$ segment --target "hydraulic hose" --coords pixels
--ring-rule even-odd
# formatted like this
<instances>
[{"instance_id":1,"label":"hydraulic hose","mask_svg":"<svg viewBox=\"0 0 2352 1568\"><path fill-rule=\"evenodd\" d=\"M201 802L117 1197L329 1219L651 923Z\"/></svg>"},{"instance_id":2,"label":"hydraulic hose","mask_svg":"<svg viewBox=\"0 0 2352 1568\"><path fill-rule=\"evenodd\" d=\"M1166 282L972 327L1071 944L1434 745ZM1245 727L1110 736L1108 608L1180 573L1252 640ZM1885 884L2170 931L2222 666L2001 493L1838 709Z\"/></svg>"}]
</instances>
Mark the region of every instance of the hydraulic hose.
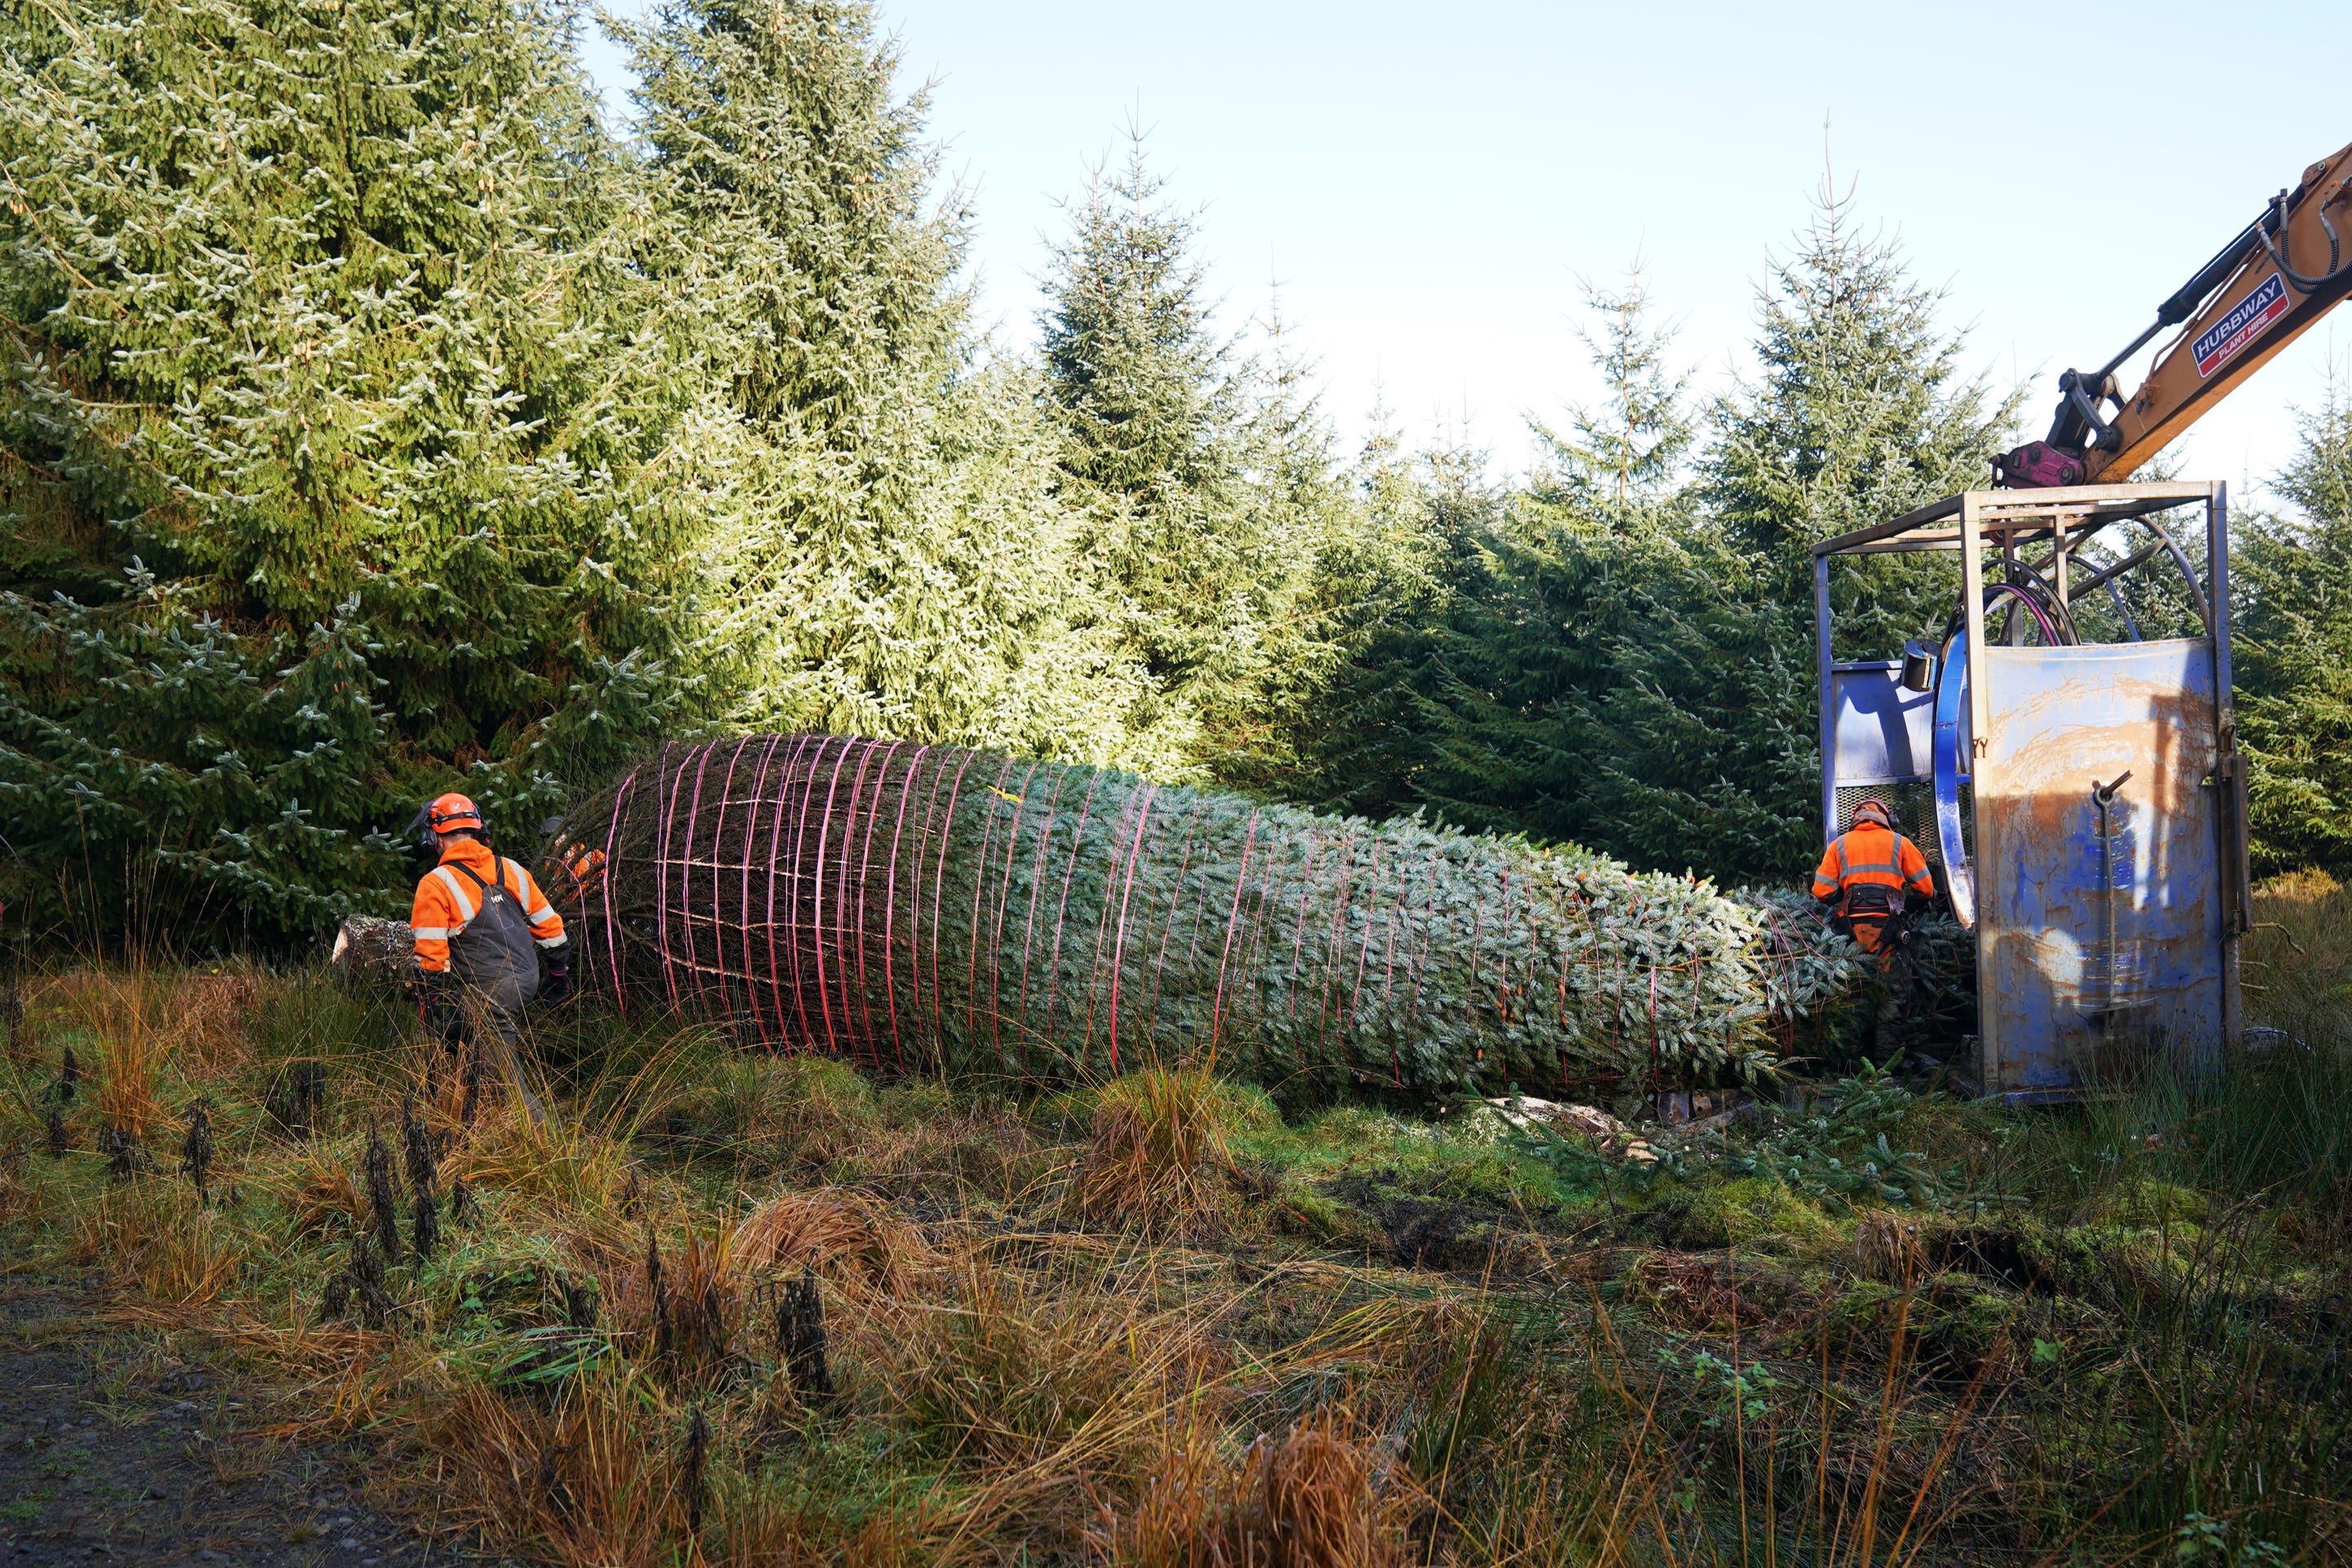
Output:
<instances>
[{"instance_id":1,"label":"hydraulic hose","mask_svg":"<svg viewBox=\"0 0 2352 1568\"><path fill-rule=\"evenodd\" d=\"M2273 224L2257 225L2257 237L2267 257L2297 291L2308 295L2330 286L2345 275L2347 268L2340 264L2340 238L2323 205L2318 212L2318 220L2328 237L2331 254L2326 273L2314 279L2294 270L2285 258L2283 238L2288 219L2286 192L2283 191L2272 199ZM2282 237L2280 243L2273 243L2273 229Z\"/></svg>"}]
</instances>

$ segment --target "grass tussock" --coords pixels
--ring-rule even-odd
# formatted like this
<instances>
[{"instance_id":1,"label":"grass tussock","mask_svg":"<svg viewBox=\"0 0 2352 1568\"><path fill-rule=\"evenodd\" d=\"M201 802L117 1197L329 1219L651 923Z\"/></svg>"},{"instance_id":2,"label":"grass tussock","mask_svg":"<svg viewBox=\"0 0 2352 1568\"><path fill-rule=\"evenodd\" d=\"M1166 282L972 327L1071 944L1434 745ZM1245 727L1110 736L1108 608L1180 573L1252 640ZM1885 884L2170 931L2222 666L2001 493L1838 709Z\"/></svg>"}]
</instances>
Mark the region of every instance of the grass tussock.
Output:
<instances>
[{"instance_id":1,"label":"grass tussock","mask_svg":"<svg viewBox=\"0 0 2352 1568\"><path fill-rule=\"evenodd\" d=\"M1097 1098L1076 1193L1076 1208L1088 1220L1131 1226L1152 1236L1184 1236L1214 1232L1232 1212L1233 1136L1255 1107L1203 1067L1150 1068L1103 1086Z\"/></svg>"},{"instance_id":2,"label":"grass tussock","mask_svg":"<svg viewBox=\"0 0 2352 1568\"><path fill-rule=\"evenodd\" d=\"M859 1294L895 1296L908 1292L919 1276L938 1267L940 1258L916 1228L871 1198L849 1189L830 1187L778 1194L760 1203L734 1231L730 1249L733 1264L751 1273L772 1277L810 1269L844 1289Z\"/></svg>"},{"instance_id":3,"label":"grass tussock","mask_svg":"<svg viewBox=\"0 0 2352 1568\"><path fill-rule=\"evenodd\" d=\"M964 1461L1017 1469L1045 1465L1085 1471L1124 1466L1154 1446L1169 1411L1218 1371L1219 1349L1179 1305L1162 1300L1137 1281L1133 1289L1071 1289L1070 1272L1099 1278L1099 1259L1063 1258L1039 1271L999 1266L978 1250L962 1258L943 1298L913 1307L869 1352L912 1436L934 1451Z\"/></svg>"},{"instance_id":4,"label":"grass tussock","mask_svg":"<svg viewBox=\"0 0 2352 1568\"><path fill-rule=\"evenodd\" d=\"M1125 1512L1103 1503L1087 1541L1099 1562L1123 1568L1387 1568L1412 1561L1405 1529L1423 1502L1391 1456L1345 1412L1326 1412L1297 1421L1280 1438L1260 1436L1236 1457L1221 1452L1213 1434L1194 1433L1165 1452L1148 1477L1134 1505Z\"/></svg>"}]
</instances>

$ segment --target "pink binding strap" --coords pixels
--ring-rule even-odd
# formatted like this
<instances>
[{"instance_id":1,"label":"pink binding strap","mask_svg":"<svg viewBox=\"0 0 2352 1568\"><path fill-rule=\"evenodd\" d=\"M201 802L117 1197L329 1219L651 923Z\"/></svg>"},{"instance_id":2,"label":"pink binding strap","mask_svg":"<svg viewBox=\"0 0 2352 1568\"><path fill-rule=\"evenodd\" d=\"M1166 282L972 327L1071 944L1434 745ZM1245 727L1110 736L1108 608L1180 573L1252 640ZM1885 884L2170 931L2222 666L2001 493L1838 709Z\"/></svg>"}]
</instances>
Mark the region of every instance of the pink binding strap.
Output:
<instances>
[{"instance_id":1,"label":"pink binding strap","mask_svg":"<svg viewBox=\"0 0 2352 1568\"><path fill-rule=\"evenodd\" d=\"M775 949L776 928L774 907L776 887L779 880L779 858L785 809L799 761L808 740L807 736L795 737L793 749L777 785L772 825L764 916L770 994L779 1042L788 1043L792 1037L784 1018L780 966Z\"/></svg>"},{"instance_id":2,"label":"pink binding strap","mask_svg":"<svg viewBox=\"0 0 2352 1568\"><path fill-rule=\"evenodd\" d=\"M825 964L825 932L823 898L825 852L830 835L840 773L847 761L852 742L845 740L842 753L835 761L826 794L813 877L814 903L811 921L815 936L816 987L825 1030L827 1055L840 1055L832 1014L830 990Z\"/></svg>"},{"instance_id":3,"label":"pink binding strap","mask_svg":"<svg viewBox=\"0 0 2352 1568\"><path fill-rule=\"evenodd\" d=\"M743 850L739 906L741 941L743 978L747 1002L763 1046L768 1044L768 1022L761 1008L751 947L752 919L750 880L756 844L757 827L769 769L782 736L770 735L751 788L751 795L743 832Z\"/></svg>"},{"instance_id":4,"label":"pink binding strap","mask_svg":"<svg viewBox=\"0 0 2352 1568\"><path fill-rule=\"evenodd\" d=\"M885 933L883 941L886 1003L892 1040L894 1070L904 1071L904 1057L896 1006L895 949L898 942L895 920L896 898L900 847L909 798L929 745L926 744L910 755L902 779L899 801L886 873Z\"/></svg>"},{"instance_id":5,"label":"pink binding strap","mask_svg":"<svg viewBox=\"0 0 2352 1568\"><path fill-rule=\"evenodd\" d=\"M658 796L663 815L659 858L656 867L659 896L656 900L657 922L657 946L665 988L672 1011L677 1008L679 1001L672 963L668 930L668 870L677 803L676 774L669 767L669 749L666 744L657 770Z\"/></svg>"},{"instance_id":6,"label":"pink binding strap","mask_svg":"<svg viewBox=\"0 0 2352 1568\"><path fill-rule=\"evenodd\" d=\"M620 931L614 910L612 890L615 868L614 860L617 829L625 800L636 776L634 769L625 779L615 794L608 831L604 862L600 877L607 954L613 978L613 988L616 1009L625 1014L626 1006L620 956Z\"/></svg>"},{"instance_id":7,"label":"pink binding strap","mask_svg":"<svg viewBox=\"0 0 2352 1568\"><path fill-rule=\"evenodd\" d=\"M1149 818L1155 786L1147 784L1138 816L1135 834L1128 858L1125 884L1121 895L1117 939L1113 950L1108 1025L1110 1065L1114 1074L1118 1070L1118 1007L1124 945L1128 924L1128 910L1133 890L1136 868L1145 826Z\"/></svg>"},{"instance_id":8,"label":"pink binding strap","mask_svg":"<svg viewBox=\"0 0 2352 1568\"><path fill-rule=\"evenodd\" d=\"M1033 761L1017 791L1013 818L1007 835L1005 865L999 893L995 921L992 940L992 977L990 1001L992 1048L1001 1068L1003 1062L1002 1030L1001 984L1003 968L1003 930L1010 901L1010 886L1020 850L1020 831L1023 816L1040 763Z\"/></svg>"}]
</instances>

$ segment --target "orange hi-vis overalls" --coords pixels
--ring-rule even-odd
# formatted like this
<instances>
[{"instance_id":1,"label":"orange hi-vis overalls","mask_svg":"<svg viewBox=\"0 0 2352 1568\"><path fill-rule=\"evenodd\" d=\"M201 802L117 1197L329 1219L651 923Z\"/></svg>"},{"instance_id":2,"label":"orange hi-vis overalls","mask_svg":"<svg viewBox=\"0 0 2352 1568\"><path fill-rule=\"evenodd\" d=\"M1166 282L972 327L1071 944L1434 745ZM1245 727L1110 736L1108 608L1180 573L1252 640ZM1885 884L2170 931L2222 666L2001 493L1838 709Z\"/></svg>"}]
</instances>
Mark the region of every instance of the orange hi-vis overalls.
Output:
<instances>
[{"instance_id":1,"label":"orange hi-vis overalls","mask_svg":"<svg viewBox=\"0 0 2352 1568\"><path fill-rule=\"evenodd\" d=\"M1815 899L1838 900L1838 914L1853 921L1854 941L1867 952L1876 952L1891 919L1902 910L1906 892L1932 899L1935 886L1924 856L1909 838L1874 823L1860 823L1830 843L1813 877L1811 890Z\"/></svg>"},{"instance_id":2,"label":"orange hi-vis overalls","mask_svg":"<svg viewBox=\"0 0 2352 1568\"><path fill-rule=\"evenodd\" d=\"M460 837L444 847L438 866L418 883L412 907L412 941L420 968L427 973L445 973L453 968L452 942L459 942L455 965L457 978L498 998L505 1006L517 1007L538 990L538 965L532 948L548 951L566 945L564 924L529 873L519 862L496 856L487 844ZM485 904L493 905L485 928L470 942L465 934L483 920Z\"/></svg>"}]
</instances>

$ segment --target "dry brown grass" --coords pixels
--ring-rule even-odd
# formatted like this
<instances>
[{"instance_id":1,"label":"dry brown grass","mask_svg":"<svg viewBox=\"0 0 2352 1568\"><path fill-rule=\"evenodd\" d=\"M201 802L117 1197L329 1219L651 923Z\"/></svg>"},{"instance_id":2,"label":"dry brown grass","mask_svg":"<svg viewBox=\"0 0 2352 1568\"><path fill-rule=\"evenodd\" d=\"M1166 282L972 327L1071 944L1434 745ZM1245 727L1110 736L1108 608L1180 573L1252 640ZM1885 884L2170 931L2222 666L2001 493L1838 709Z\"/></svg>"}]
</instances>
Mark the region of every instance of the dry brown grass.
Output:
<instances>
[{"instance_id":1,"label":"dry brown grass","mask_svg":"<svg viewBox=\"0 0 2352 1568\"><path fill-rule=\"evenodd\" d=\"M764 1201L735 1228L730 1247L733 1266L759 1274L795 1273L804 1265L852 1292L899 1294L908 1289L919 1274L939 1267L940 1258L914 1227L896 1216L883 1205L850 1190L828 1187L811 1191L787 1191Z\"/></svg>"},{"instance_id":2,"label":"dry brown grass","mask_svg":"<svg viewBox=\"0 0 2352 1568\"><path fill-rule=\"evenodd\" d=\"M295 1235L301 1236L332 1233L339 1236L369 1215L368 1200L350 1169L316 1155L305 1155L288 1172L288 1208Z\"/></svg>"},{"instance_id":3,"label":"dry brown grass","mask_svg":"<svg viewBox=\"0 0 2352 1568\"><path fill-rule=\"evenodd\" d=\"M75 970L44 977L26 987L27 1015L40 1020L45 1035L83 1029L101 1042L100 1059L123 1080L116 1108L131 1117L151 1117L154 1072L168 1061L205 1078L236 1070L251 1059L250 1019L284 984L243 969L202 973L163 973L133 967L121 971ZM100 1114L112 1115L102 1100ZM144 1121L133 1127L144 1137Z\"/></svg>"},{"instance_id":4,"label":"dry brown grass","mask_svg":"<svg viewBox=\"0 0 2352 1568\"><path fill-rule=\"evenodd\" d=\"M1909 1286L1929 1272L1927 1256L1920 1239L1919 1221L1885 1211L1866 1211L1857 1215L1853 1241L1856 1270L1865 1278L1891 1285Z\"/></svg>"},{"instance_id":5,"label":"dry brown grass","mask_svg":"<svg viewBox=\"0 0 2352 1568\"><path fill-rule=\"evenodd\" d=\"M1123 1568L1388 1568L1409 1559L1405 1526L1423 1500L1396 1464L1349 1414L1326 1412L1296 1423L1279 1441L1262 1436L1235 1459L1221 1456L1211 1434L1196 1432L1168 1451L1150 1472L1132 1510L1123 1515L1108 1504L1100 1505L1087 1542L1099 1562Z\"/></svg>"},{"instance_id":6,"label":"dry brown grass","mask_svg":"<svg viewBox=\"0 0 2352 1568\"><path fill-rule=\"evenodd\" d=\"M1867 1407L1880 1374L1838 1378L1838 1406L1767 1389L1752 1411L1727 1402L1720 1368L1789 1367L1788 1286L1708 1258L1596 1246L1565 1259L1550 1278L1591 1285L1530 1299L1521 1282L1386 1268L1224 1228L1243 1214L1230 1138L1253 1102L1197 1070L1146 1072L1101 1090L1082 1148L1055 1142L1065 1101L1026 1120L1016 1107L809 1076L825 1104L802 1107L761 1072L715 1123L754 1142L775 1125L788 1171L829 1150L828 1186L792 1186L709 1158L720 1138L653 1130L632 1150L632 1091L562 1102L544 1125L499 1102L463 1126L454 1083L425 1049L353 1067L345 1124L391 1117L404 1088L436 1088L426 1117L451 1142L440 1175L486 1197L431 1275L404 1264L389 1276L405 1315L372 1331L319 1317L319 1286L367 1211L352 1141L236 1147L249 1208L204 1213L167 1171L177 1120L152 1130L148 1175L101 1190L94 1161L33 1168L78 1209L77 1251L112 1268L138 1310L233 1340L299 1390L303 1436L388 1438L425 1510L511 1558L594 1565L1055 1563L1152 1568L1385 1568L1404 1563L1707 1562L1705 1547L1811 1534L1821 1561L1898 1561L1989 1469L1974 1447L1963 1478L1949 1455L1998 1437L1945 1369L1925 1396L1903 1393L1915 1357L1903 1317L1864 1343L1837 1323L1841 1353L1885 1369L1884 1413ZM798 1397L766 1331L764 1284L820 1274L835 1394ZM1919 1243L1899 1216L1862 1215L1851 1254L1862 1273L1906 1284ZM711 1423L709 1499L699 1540L689 1540L678 1485L682 1429L697 1404ZM1741 1481L1771 1451L1782 1452L1782 1506L1825 1519L1828 1530L1737 1518ZM518 1348L589 1345L569 1373L516 1378ZM1892 1541L1913 1514L1917 1529L1895 1552L1842 1545L1853 1520L1885 1516ZM448 1304L459 1275L530 1280L483 1309ZM221 1096L218 1070L165 1046L166 1081ZM1498 1298L1552 1336L1524 1353L1491 1325ZM1630 1263L1622 1341L1597 1288ZM600 1285L597 1328L571 1314L583 1271ZM647 1230L659 1234L666 1314L656 1312ZM1592 1344L1580 1355L1564 1321L1591 1313Z\"/></svg>"},{"instance_id":7,"label":"dry brown grass","mask_svg":"<svg viewBox=\"0 0 2352 1568\"><path fill-rule=\"evenodd\" d=\"M104 1192L76 1221L69 1255L78 1261L101 1265L118 1283L132 1286L152 1301L181 1308L204 1306L219 1300L236 1279L244 1249L226 1221L217 1212L199 1207L191 1190L143 1183Z\"/></svg>"},{"instance_id":8,"label":"dry brown grass","mask_svg":"<svg viewBox=\"0 0 2352 1568\"><path fill-rule=\"evenodd\" d=\"M159 1097L161 1072L171 1053L171 1039L162 1027L152 994L143 983L134 978L121 984L95 989L90 1010L100 1042L99 1081L92 1100L104 1124L136 1136L143 1147L162 1131L169 1116Z\"/></svg>"},{"instance_id":9,"label":"dry brown grass","mask_svg":"<svg viewBox=\"0 0 2352 1568\"><path fill-rule=\"evenodd\" d=\"M460 1384L415 1415L415 1439L436 1458L432 1480L449 1523L478 1533L486 1546L581 1568L665 1568L677 1561L674 1543L684 1531L683 1512L667 1457L646 1440L648 1428L658 1429L666 1406L652 1386L626 1373L586 1379L571 1385L552 1407L507 1399L479 1384Z\"/></svg>"},{"instance_id":10,"label":"dry brown grass","mask_svg":"<svg viewBox=\"0 0 2352 1568\"><path fill-rule=\"evenodd\" d=\"M552 1117L534 1121L516 1097L488 1093L469 1134L442 1163L440 1174L445 1186L461 1178L477 1189L499 1189L551 1214L562 1214L570 1228L587 1229L627 1217L620 1214L634 1166L625 1143L572 1119Z\"/></svg>"},{"instance_id":11,"label":"dry brown grass","mask_svg":"<svg viewBox=\"0 0 2352 1568\"><path fill-rule=\"evenodd\" d=\"M1684 1329L1722 1331L1761 1323L1771 1314L1742 1296L1735 1279L1727 1278L1706 1258L1658 1252L1642 1259L1628 1278L1628 1298L1643 1301L1662 1321Z\"/></svg>"},{"instance_id":12,"label":"dry brown grass","mask_svg":"<svg viewBox=\"0 0 2352 1568\"><path fill-rule=\"evenodd\" d=\"M899 1412L927 1442L967 1465L1009 1472L1043 1469L1073 1479L1130 1465L1158 1446L1172 1414L1186 1407L1224 1371L1225 1349L1207 1332L1201 1304L1162 1300L1148 1282L1094 1274L1077 1279L1051 1266L1033 1270L1001 1268L975 1251L952 1267L941 1290L889 1320L857 1325L860 1353L878 1366Z\"/></svg>"},{"instance_id":13,"label":"dry brown grass","mask_svg":"<svg viewBox=\"0 0 2352 1568\"><path fill-rule=\"evenodd\" d=\"M1105 1086L1100 1093L1076 1189L1076 1207L1087 1219L1133 1227L1153 1236L1202 1236L1222 1229L1234 1206L1227 1094L1213 1075L1200 1068L1150 1068Z\"/></svg>"},{"instance_id":14,"label":"dry brown grass","mask_svg":"<svg viewBox=\"0 0 2352 1568\"><path fill-rule=\"evenodd\" d=\"M177 1055L194 1070L208 1076L236 1070L252 1058L249 1020L281 984L252 973L232 970L225 973L181 976L172 989L166 1028Z\"/></svg>"}]
</instances>

